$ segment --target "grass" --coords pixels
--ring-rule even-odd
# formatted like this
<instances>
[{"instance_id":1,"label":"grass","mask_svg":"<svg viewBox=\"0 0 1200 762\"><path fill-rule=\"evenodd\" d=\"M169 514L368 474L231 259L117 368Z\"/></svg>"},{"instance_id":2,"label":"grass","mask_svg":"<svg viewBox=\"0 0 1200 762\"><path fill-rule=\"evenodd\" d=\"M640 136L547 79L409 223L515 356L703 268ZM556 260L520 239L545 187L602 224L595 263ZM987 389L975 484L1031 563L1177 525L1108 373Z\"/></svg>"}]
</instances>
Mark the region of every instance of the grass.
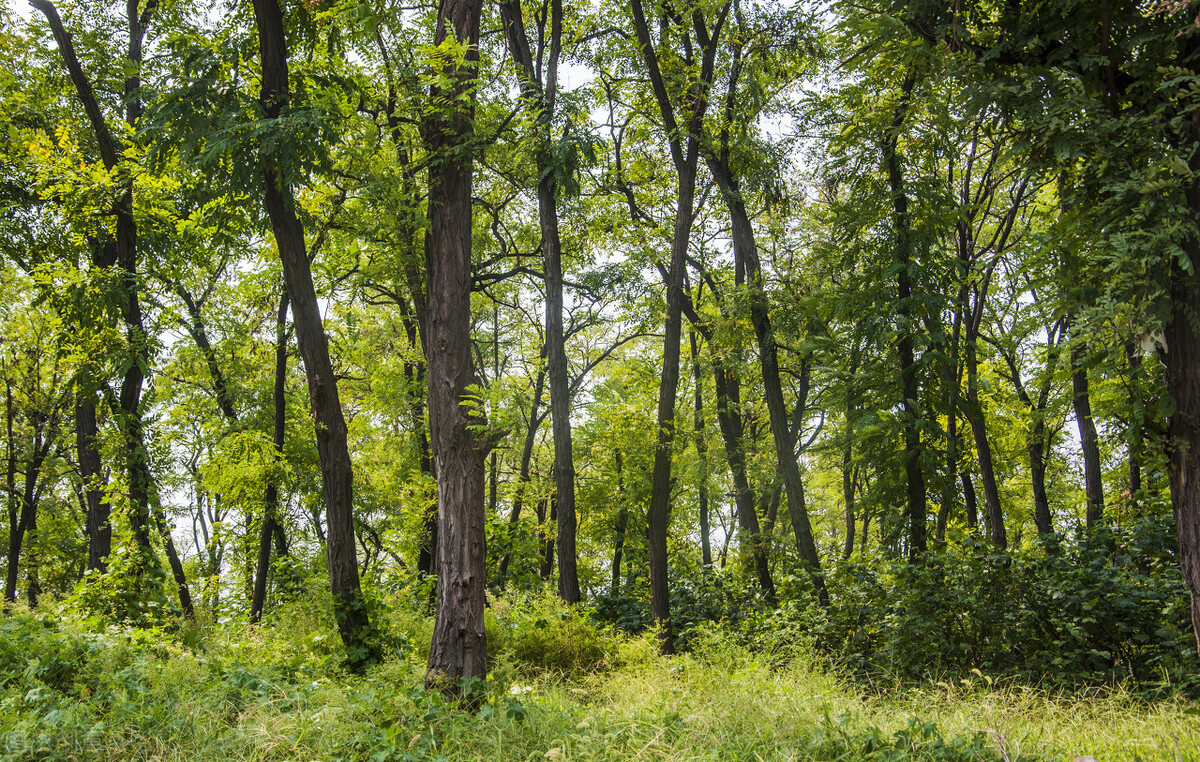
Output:
<instances>
[{"instance_id":1,"label":"grass","mask_svg":"<svg viewBox=\"0 0 1200 762\"><path fill-rule=\"evenodd\" d=\"M749 653L718 633L703 637L693 653L660 659L649 641L592 633L585 667L561 664L562 639L579 640L581 621L567 612L542 605L496 607L494 675L478 712L467 713L422 690L425 620L400 614L390 623L397 656L362 676L346 676L337 666L336 637L318 614L296 609L267 626L226 625L204 633L205 651L182 647L176 637L155 637L16 611L0 620L0 759L309 760L743 760L792 759L857 760L1072 759L1085 753L1101 760L1200 760L1200 707L1181 698L1149 703L1118 687L1070 697L1026 686L993 684L984 677L869 694L820 666L801 649L766 656Z\"/></svg>"}]
</instances>

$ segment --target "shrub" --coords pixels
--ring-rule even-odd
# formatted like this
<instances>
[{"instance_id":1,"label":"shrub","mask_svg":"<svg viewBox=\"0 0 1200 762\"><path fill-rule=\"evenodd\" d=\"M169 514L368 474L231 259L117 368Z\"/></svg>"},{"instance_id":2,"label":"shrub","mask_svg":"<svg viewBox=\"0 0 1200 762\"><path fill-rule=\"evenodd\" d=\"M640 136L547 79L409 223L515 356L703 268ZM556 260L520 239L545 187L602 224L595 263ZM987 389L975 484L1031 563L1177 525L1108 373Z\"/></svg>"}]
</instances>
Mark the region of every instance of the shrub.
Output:
<instances>
[{"instance_id":1,"label":"shrub","mask_svg":"<svg viewBox=\"0 0 1200 762\"><path fill-rule=\"evenodd\" d=\"M1194 694L1200 689L1200 664L1191 634L1186 591L1181 582L1170 518L1146 518L1121 527L1077 528L1070 543L1051 536L1035 549L1000 552L982 540L969 538L960 545L929 554L921 563L896 562L890 565L843 564L830 574L831 607L817 634L817 646L858 675L878 677L881 673L905 680L966 674L974 669L1067 688L1131 680L1148 689L1167 684Z\"/></svg>"},{"instance_id":2,"label":"shrub","mask_svg":"<svg viewBox=\"0 0 1200 762\"><path fill-rule=\"evenodd\" d=\"M604 631L581 609L568 606L552 594L537 594L515 593L508 597L493 600L486 617L489 657L500 663L510 662L513 667L570 674L591 672L613 665L618 661L619 639L614 633Z\"/></svg>"}]
</instances>

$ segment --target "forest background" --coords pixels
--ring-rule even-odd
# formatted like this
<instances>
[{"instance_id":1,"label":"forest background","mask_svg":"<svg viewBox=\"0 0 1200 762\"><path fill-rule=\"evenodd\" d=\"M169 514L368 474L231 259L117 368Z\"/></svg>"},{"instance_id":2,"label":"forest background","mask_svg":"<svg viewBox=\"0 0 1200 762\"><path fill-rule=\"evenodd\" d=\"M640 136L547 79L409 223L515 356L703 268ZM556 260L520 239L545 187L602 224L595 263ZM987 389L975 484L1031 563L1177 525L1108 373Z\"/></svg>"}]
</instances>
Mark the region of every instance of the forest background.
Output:
<instances>
[{"instance_id":1,"label":"forest background","mask_svg":"<svg viewBox=\"0 0 1200 762\"><path fill-rule=\"evenodd\" d=\"M110 753L122 743L153 753L406 757L543 753L623 757L736 753L1008 759L1059 755L1088 737L1046 731L1044 713L1106 717L1112 753L1179 756L1200 745L1188 722L1200 684L1200 279L1200 13L1193 2L873 2L818 5L712 0L579 4L445 0L436 6L371 0L215 3L34 1L3 13L0 77L0 317L7 531L0 751L18 758ZM174 725L157 715L180 703L223 710ZM653 684L707 696L689 715ZM981 706L1029 725L970 717ZM774 726L791 711L809 717L787 732ZM1151 723L1141 746L1122 723Z\"/></svg>"}]
</instances>

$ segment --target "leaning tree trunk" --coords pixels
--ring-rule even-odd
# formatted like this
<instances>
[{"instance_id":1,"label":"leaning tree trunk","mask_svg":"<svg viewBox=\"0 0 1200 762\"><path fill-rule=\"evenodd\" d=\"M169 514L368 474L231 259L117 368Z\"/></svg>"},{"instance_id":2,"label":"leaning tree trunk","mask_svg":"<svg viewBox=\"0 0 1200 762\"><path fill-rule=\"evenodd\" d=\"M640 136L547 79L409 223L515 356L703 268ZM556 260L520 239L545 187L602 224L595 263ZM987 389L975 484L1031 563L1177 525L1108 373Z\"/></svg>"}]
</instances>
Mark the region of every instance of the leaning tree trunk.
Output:
<instances>
[{"instance_id":1,"label":"leaning tree trunk","mask_svg":"<svg viewBox=\"0 0 1200 762\"><path fill-rule=\"evenodd\" d=\"M376 657L375 648L368 640L369 620L360 585L353 525L352 474L345 422L306 251L303 227L296 215L295 200L277 156L269 154L263 157L265 189L264 200L282 263L299 350L304 363L322 473L327 517L327 561L339 632L347 651L348 662L352 670L359 671ZM276 0L253 0L262 60L262 79L260 103L268 120L278 119L289 97L287 51L281 10Z\"/></svg>"},{"instance_id":2,"label":"leaning tree trunk","mask_svg":"<svg viewBox=\"0 0 1200 762\"><path fill-rule=\"evenodd\" d=\"M465 60L444 60L440 80L449 85L432 87L431 102L449 105L426 115L421 125L422 136L435 161L430 164L426 242L427 292L427 365L430 433L438 485L437 607L435 627L427 666L426 685L459 696L466 682L486 677L486 637L484 629L485 561L484 459L493 444L474 433L483 423L480 410L464 404L476 379L471 353L471 296L472 170L471 148L474 99L473 85L478 74L478 47L482 0L445 0L440 4L434 43L439 44L451 36L468 46Z\"/></svg>"}]
</instances>

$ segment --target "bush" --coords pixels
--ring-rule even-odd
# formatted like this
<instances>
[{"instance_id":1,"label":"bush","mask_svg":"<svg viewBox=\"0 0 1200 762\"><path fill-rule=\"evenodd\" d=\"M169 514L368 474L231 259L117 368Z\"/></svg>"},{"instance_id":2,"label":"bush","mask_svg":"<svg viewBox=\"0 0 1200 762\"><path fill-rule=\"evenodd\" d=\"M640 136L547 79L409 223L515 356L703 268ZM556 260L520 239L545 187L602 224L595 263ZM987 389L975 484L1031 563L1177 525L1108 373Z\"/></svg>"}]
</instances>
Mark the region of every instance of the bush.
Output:
<instances>
[{"instance_id":1,"label":"bush","mask_svg":"<svg viewBox=\"0 0 1200 762\"><path fill-rule=\"evenodd\" d=\"M1200 692L1200 665L1191 635L1187 592L1181 583L1171 518L1144 518L1123 527L1077 528L1070 543L1053 536L1034 549L1003 553L978 538L927 556L921 564L903 562L878 566L843 564L828 576L831 600L827 619L817 632L817 646L860 676L890 675L902 680L961 675L975 670L1068 688L1131 680L1148 689L1167 684L1193 694Z\"/></svg>"},{"instance_id":2,"label":"bush","mask_svg":"<svg viewBox=\"0 0 1200 762\"><path fill-rule=\"evenodd\" d=\"M619 661L619 637L610 631L604 631L581 609L568 606L551 593L543 595L518 593L505 598L493 600L486 617L489 657L499 663L509 662L515 669L530 669L568 674L586 673L613 666Z\"/></svg>"}]
</instances>

